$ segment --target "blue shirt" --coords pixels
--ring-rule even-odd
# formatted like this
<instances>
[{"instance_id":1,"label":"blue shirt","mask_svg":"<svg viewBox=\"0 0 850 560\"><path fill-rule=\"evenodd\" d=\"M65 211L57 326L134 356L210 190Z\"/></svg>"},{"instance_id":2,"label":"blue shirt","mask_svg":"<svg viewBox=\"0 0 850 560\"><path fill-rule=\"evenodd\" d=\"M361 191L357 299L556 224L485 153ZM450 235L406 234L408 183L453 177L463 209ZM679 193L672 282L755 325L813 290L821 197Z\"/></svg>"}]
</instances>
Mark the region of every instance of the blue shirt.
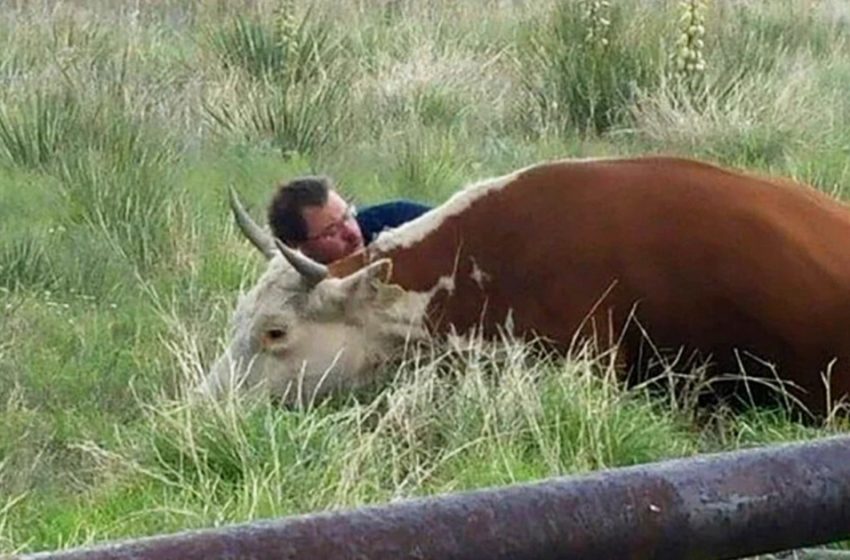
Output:
<instances>
[{"instance_id":1,"label":"blue shirt","mask_svg":"<svg viewBox=\"0 0 850 560\"><path fill-rule=\"evenodd\" d=\"M404 223L414 219L431 209L429 206L405 200L399 200L390 202L373 205L362 209L358 209L356 219L359 225L366 245L372 242L383 229L394 228Z\"/></svg>"}]
</instances>

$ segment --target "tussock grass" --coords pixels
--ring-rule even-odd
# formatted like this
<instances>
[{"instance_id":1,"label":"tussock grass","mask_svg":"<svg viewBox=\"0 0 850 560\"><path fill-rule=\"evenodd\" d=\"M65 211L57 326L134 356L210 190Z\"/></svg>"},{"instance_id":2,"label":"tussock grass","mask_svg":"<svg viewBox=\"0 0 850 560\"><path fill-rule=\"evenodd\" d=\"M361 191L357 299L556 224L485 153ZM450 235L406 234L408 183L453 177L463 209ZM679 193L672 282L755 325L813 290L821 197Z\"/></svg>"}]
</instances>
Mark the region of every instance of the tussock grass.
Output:
<instances>
[{"instance_id":1,"label":"tussock grass","mask_svg":"<svg viewBox=\"0 0 850 560\"><path fill-rule=\"evenodd\" d=\"M57 283L46 255L44 243L35 238L25 238L8 244L0 255L0 284L8 288L16 288L22 286L41 288L51 288Z\"/></svg>"},{"instance_id":2,"label":"tussock grass","mask_svg":"<svg viewBox=\"0 0 850 560\"><path fill-rule=\"evenodd\" d=\"M456 340L453 346L414 350L388 374L394 381L354 397L341 397L296 410L281 410L263 400L237 395L223 401L164 398L140 405L144 411L140 421L119 431L116 445L108 451L90 442L85 448L117 487L119 495L127 482L180 495L196 514L189 525L214 523L353 505L452 490L472 484L496 485L695 452L685 423L655 405L645 394L627 392L614 382L610 368L581 351L567 362L510 339L494 344L474 339ZM157 516L159 511L140 512L137 521ZM190 378L196 366L184 362Z\"/></svg>"},{"instance_id":3,"label":"tussock grass","mask_svg":"<svg viewBox=\"0 0 850 560\"><path fill-rule=\"evenodd\" d=\"M343 119L348 113L348 87L350 71L341 54L339 42L321 21L313 21L311 10L297 20L293 5L284 1L271 22L264 23L237 17L231 26L211 31L209 41L225 68L231 71L233 88L225 94L205 101L204 108L212 124L226 132L249 141L268 142L286 156L310 154L341 137L339 130L345 127ZM251 77L246 84L242 84L244 73Z\"/></svg>"},{"instance_id":4,"label":"tussock grass","mask_svg":"<svg viewBox=\"0 0 850 560\"><path fill-rule=\"evenodd\" d=\"M772 167L799 152L811 149L828 149L834 138L835 115L820 110L831 95L840 95L819 87L809 59L787 61L787 66L777 75L757 74L737 81L730 87L719 92L715 88L719 81L710 81L697 90L683 88L674 80L666 81L657 89L643 93L632 109L636 132L651 144L682 153L701 154L714 160L751 166Z\"/></svg>"},{"instance_id":5,"label":"tussock grass","mask_svg":"<svg viewBox=\"0 0 850 560\"><path fill-rule=\"evenodd\" d=\"M444 46L445 52L435 52L435 45L422 37L404 57L385 56L378 60L373 74L365 76L357 85L363 91L364 103L372 106L369 117L378 132L417 122L428 127L450 129L463 123L469 127L470 121L491 121L505 111L504 102L505 84L492 75L492 71L497 69L505 56L504 52L496 50L470 56Z\"/></svg>"},{"instance_id":6,"label":"tussock grass","mask_svg":"<svg viewBox=\"0 0 850 560\"><path fill-rule=\"evenodd\" d=\"M768 67L782 60L784 55L807 53L819 58L829 58L836 52L846 48L846 21L842 22L842 12L828 2L808 2L800 0L780 0L776 2L759 2L751 8L742 3L730 3L714 12L719 21L722 17L723 26L718 20L714 27L714 32L707 36L706 41L710 48L731 67L751 68L755 65ZM739 55L736 63L730 58L735 52Z\"/></svg>"},{"instance_id":7,"label":"tussock grass","mask_svg":"<svg viewBox=\"0 0 850 560\"><path fill-rule=\"evenodd\" d=\"M237 86L226 101L211 102L205 105L205 109L213 124L232 137L249 143L258 142L271 146L287 157L312 153L341 138L344 130L344 119L347 115L347 91L345 84L324 77L304 83L281 83L277 81L264 81L251 84L246 87Z\"/></svg>"},{"instance_id":8,"label":"tussock grass","mask_svg":"<svg viewBox=\"0 0 850 560\"><path fill-rule=\"evenodd\" d=\"M339 42L331 33L331 29L320 21L314 21L311 9L299 17L295 12L293 3L282 2L273 20L251 19L237 15L229 25L208 30L207 40L213 51L226 69L242 70L255 79L269 78L301 82L314 77L322 72L324 65L339 56Z\"/></svg>"},{"instance_id":9,"label":"tussock grass","mask_svg":"<svg viewBox=\"0 0 850 560\"><path fill-rule=\"evenodd\" d=\"M650 88L660 79L663 61L658 26L652 24L641 12L640 3L630 2L612 4L609 14L610 21L604 38L588 38L585 11L581 2L565 2L557 5L548 21L533 24L519 54L523 88L533 108L529 113L537 120L530 125L536 128L575 129L600 133L623 125L625 116L639 89Z\"/></svg>"},{"instance_id":10,"label":"tussock grass","mask_svg":"<svg viewBox=\"0 0 850 560\"><path fill-rule=\"evenodd\" d=\"M37 169L46 165L60 152L67 140L68 135L74 133L74 129L79 125L78 106L70 96L53 96L43 93L36 93L30 101L18 106L14 114L8 106L0 107L0 141L5 157L13 164L28 168Z\"/></svg>"}]
</instances>

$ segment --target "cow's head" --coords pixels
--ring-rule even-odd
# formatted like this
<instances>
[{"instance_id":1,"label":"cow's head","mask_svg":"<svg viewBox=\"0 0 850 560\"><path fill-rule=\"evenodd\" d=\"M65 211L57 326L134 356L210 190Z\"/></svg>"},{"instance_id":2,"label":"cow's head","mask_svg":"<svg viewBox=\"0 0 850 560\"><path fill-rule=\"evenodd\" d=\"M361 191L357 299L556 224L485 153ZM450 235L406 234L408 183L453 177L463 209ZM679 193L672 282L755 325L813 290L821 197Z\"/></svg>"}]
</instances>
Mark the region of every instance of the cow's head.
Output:
<instances>
[{"instance_id":1,"label":"cow's head","mask_svg":"<svg viewBox=\"0 0 850 560\"><path fill-rule=\"evenodd\" d=\"M282 244L254 223L231 190L231 206L241 231L269 260L268 268L253 288L240 298L231 325L231 338L224 354L218 358L204 383L204 389L214 394L237 388L261 388L289 403L309 400L336 390L356 388L372 381L375 369L407 338L423 335L422 319L426 300L389 283L392 265L388 258L369 263L361 254L354 271L340 278L334 274L335 266L327 267Z\"/></svg>"}]
</instances>

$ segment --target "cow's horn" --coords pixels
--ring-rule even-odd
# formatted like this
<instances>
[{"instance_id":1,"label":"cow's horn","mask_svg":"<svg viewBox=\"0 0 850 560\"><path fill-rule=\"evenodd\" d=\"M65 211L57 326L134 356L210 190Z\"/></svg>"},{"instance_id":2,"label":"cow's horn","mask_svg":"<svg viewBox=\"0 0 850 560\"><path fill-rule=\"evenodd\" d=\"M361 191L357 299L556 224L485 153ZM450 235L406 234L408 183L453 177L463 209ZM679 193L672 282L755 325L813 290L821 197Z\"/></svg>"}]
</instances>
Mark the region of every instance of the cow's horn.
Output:
<instances>
[{"instance_id":1,"label":"cow's horn","mask_svg":"<svg viewBox=\"0 0 850 560\"><path fill-rule=\"evenodd\" d=\"M313 260L300 252L287 246L279 240L275 238L274 242L279 250L296 271L298 271L310 284L315 285L327 277L329 273L326 266Z\"/></svg>"},{"instance_id":2,"label":"cow's horn","mask_svg":"<svg viewBox=\"0 0 850 560\"><path fill-rule=\"evenodd\" d=\"M239 200L236 190L231 186L229 189L229 199L231 208L238 226L241 231L250 242L268 259L273 258L276 252L273 236L264 231L250 216L244 208Z\"/></svg>"}]
</instances>

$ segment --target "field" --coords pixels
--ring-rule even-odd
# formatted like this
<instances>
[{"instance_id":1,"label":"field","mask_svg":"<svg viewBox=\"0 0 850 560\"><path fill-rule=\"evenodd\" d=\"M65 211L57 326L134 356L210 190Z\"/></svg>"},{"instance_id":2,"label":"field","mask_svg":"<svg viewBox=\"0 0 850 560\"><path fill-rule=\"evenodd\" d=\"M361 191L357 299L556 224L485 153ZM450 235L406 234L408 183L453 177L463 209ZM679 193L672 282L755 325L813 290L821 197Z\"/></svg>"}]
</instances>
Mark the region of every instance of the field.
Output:
<instances>
[{"instance_id":1,"label":"field","mask_svg":"<svg viewBox=\"0 0 850 560\"><path fill-rule=\"evenodd\" d=\"M238 398L218 404L190 403L182 394L222 348L236 296L260 275L264 262L235 229L227 206L227 187L234 184L259 220L277 182L305 173L329 174L361 206L397 196L436 204L467 183L546 159L650 153L692 155L715 162L797 178L840 199L850 199L850 10L845 0L716 1L694 10L677 1L371 0L242 0L70 1L0 0L0 554L70 547L106 540L454 491L848 431L840 414L815 423L802 421L782 408L700 409L693 405L698 379L676 396L618 385L608 362L579 348L568 360L540 356L534 348L508 340L493 345L474 340L412 353L387 370L388 383L366 393L289 411Z\"/></svg>"}]
</instances>

